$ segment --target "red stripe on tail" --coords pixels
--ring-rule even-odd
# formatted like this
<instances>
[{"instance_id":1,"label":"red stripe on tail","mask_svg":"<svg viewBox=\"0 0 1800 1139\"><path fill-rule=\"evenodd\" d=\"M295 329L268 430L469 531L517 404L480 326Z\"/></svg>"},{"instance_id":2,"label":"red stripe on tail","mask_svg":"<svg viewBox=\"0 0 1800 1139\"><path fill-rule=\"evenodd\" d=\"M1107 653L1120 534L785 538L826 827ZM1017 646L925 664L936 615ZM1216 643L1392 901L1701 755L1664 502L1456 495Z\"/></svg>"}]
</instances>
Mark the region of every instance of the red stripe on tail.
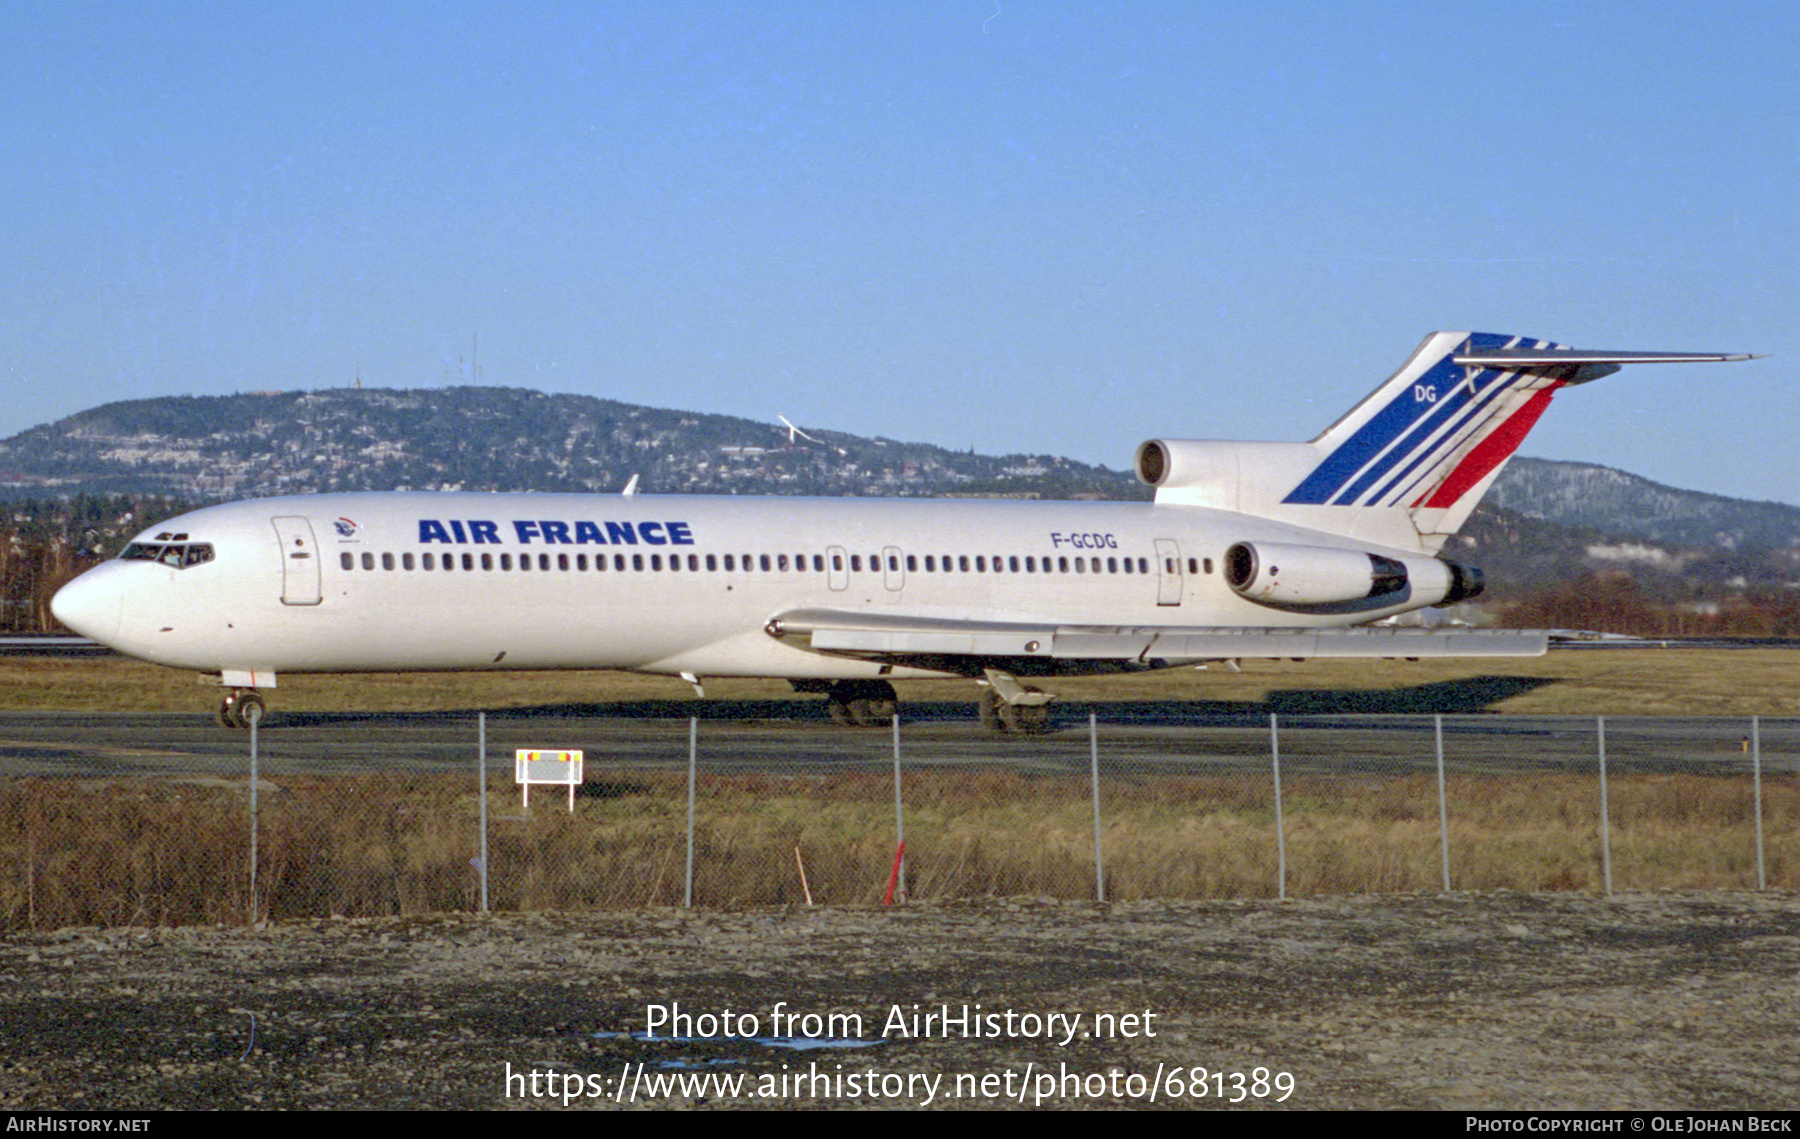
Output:
<instances>
[{"instance_id":1,"label":"red stripe on tail","mask_svg":"<svg viewBox=\"0 0 1800 1139\"><path fill-rule=\"evenodd\" d=\"M1426 500L1414 503L1414 507L1445 508L1452 506L1513 454L1548 406L1554 391L1564 385L1559 381L1533 394L1521 409L1478 443L1462 461Z\"/></svg>"}]
</instances>

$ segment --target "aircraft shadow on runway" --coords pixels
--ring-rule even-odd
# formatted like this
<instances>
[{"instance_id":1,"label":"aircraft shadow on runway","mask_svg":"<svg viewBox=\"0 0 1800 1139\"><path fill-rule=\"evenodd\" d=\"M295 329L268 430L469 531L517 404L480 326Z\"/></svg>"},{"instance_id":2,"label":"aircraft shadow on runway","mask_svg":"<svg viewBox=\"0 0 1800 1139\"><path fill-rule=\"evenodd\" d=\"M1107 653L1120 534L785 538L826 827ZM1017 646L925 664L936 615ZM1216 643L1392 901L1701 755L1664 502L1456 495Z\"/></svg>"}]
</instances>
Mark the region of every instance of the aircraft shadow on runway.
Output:
<instances>
[{"instance_id":1,"label":"aircraft shadow on runway","mask_svg":"<svg viewBox=\"0 0 1800 1139\"><path fill-rule=\"evenodd\" d=\"M1556 682L1546 677L1480 676L1391 689L1293 689L1272 691L1265 700L1196 700L1060 701L1053 706L1056 720L1066 725L1094 714L1103 722L1143 724L1176 723L1282 715L1384 715L1475 714L1489 711L1494 704ZM488 711L489 720L496 723L572 718L640 720L685 720L691 717L706 722L791 720L826 721L826 701L815 696L789 699L669 701L655 700L556 703ZM472 711L377 714L357 713L277 713L271 726L316 726L374 717L393 722L471 717ZM901 706L902 723L972 722L972 701L904 701Z\"/></svg>"}]
</instances>

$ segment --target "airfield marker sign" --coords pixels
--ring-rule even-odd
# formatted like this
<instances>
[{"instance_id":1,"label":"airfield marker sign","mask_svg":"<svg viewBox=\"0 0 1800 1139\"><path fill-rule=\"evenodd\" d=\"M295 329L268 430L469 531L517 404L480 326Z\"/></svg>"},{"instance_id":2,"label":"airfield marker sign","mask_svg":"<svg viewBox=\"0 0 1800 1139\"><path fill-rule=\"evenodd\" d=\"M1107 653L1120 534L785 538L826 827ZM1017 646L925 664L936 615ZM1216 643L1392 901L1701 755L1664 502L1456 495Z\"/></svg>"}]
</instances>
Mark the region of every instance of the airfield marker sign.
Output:
<instances>
[{"instance_id":1,"label":"airfield marker sign","mask_svg":"<svg viewBox=\"0 0 1800 1139\"><path fill-rule=\"evenodd\" d=\"M566 785L568 789L568 810L573 813L575 789L583 780L583 752L579 750L548 750L516 749L515 754L515 778L522 788L522 805L527 814L529 810L529 787L534 784Z\"/></svg>"}]
</instances>

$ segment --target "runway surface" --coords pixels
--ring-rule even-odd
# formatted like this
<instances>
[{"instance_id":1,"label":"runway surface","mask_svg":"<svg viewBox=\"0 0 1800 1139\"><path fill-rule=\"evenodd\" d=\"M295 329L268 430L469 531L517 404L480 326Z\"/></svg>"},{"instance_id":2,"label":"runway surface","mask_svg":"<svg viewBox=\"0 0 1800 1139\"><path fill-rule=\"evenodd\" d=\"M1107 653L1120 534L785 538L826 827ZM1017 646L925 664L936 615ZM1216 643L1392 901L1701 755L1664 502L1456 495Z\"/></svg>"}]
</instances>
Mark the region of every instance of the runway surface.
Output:
<instances>
[{"instance_id":1,"label":"runway surface","mask_svg":"<svg viewBox=\"0 0 1800 1139\"><path fill-rule=\"evenodd\" d=\"M719 701L700 705L585 705L504 711L487 714L487 762L509 779L514 748L584 750L589 781L611 772L686 767L689 751L689 713L698 713L697 762L715 772L811 773L892 769L896 735L890 728L850 729L831 725L814 701ZM1089 710L1099 718L1096 735L1102 772L1190 774L1269 770L1272 738L1268 717L1182 715L1165 705L1117 704L1063 707L1048 734L1012 738L984 731L963 706L942 704L904 708L897 738L906 767L984 767L1022 772L1086 774L1090 765ZM19 777L245 776L251 734L219 727L195 714L47 713L0 714L0 775ZM259 765L263 774L469 771L479 755L475 713L275 713L256 736ZM1275 739L1283 773L1396 774L1436 770L1436 727L1432 716L1283 715ZM1594 718L1461 715L1442 718L1446 768L1458 772L1513 773L1595 770L1601 743ZM1745 717L1610 717L1604 723L1608 771L1737 774L1750 770L1752 723ZM1764 719L1757 726L1763 771L1773 776L1800 771L1800 719Z\"/></svg>"}]
</instances>

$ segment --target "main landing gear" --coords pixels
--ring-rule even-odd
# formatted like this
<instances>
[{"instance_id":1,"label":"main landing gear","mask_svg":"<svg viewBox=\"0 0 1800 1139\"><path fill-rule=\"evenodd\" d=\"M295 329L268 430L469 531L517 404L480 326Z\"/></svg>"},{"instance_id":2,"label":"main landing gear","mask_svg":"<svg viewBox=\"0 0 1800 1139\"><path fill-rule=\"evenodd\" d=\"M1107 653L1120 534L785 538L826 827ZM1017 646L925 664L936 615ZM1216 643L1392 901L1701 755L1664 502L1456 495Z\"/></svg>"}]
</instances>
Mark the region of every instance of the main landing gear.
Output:
<instances>
[{"instance_id":1,"label":"main landing gear","mask_svg":"<svg viewBox=\"0 0 1800 1139\"><path fill-rule=\"evenodd\" d=\"M869 681L835 681L827 690L828 711L833 722L842 726L877 727L891 725L897 710L897 694L891 683L881 680Z\"/></svg>"},{"instance_id":2,"label":"main landing gear","mask_svg":"<svg viewBox=\"0 0 1800 1139\"><path fill-rule=\"evenodd\" d=\"M1010 674L989 668L978 681L977 714L982 725L992 731L1016 734L1034 734L1046 732L1051 728L1050 704L1056 697L1033 686L1022 684Z\"/></svg>"},{"instance_id":3,"label":"main landing gear","mask_svg":"<svg viewBox=\"0 0 1800 1139\"><path fill-rule=\"evenodd\" d=\"M262 721L266 714L266 705L260 694L254 689L233 688L223 698L217 713L217 720L220 725L229 728L248 730L254 721Z\"/></svg>"}]
</instances>

